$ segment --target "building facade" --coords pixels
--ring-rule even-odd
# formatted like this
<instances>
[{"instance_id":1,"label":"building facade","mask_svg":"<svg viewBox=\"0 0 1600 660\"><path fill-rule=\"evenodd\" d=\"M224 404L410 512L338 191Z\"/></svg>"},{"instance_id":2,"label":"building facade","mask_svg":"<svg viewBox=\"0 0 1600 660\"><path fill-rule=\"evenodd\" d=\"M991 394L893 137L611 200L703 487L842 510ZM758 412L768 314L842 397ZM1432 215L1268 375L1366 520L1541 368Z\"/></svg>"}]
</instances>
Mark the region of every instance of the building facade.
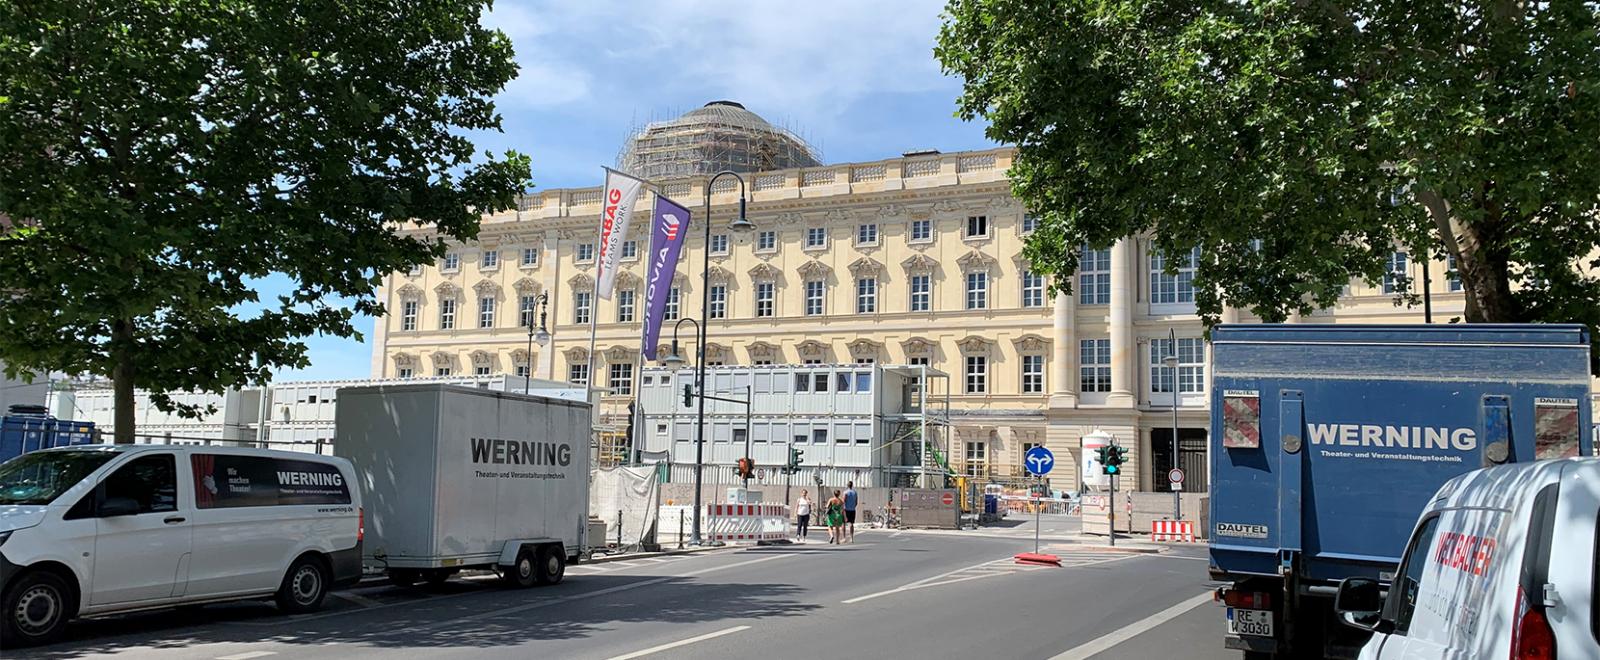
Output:
<instances>
[{"instance_id":1,"label":"building facade","mask_svg":"<svg viewBox=\"0 0 1600 660\"><path fill-rule=\"evenodd\" d=\"M1126 239L1105 250L1086 250L1072 295L1050 295L1047 279L1032 273L1021 253L1033 222L1008 188L1009 148L947 154L923 153L885 160L746 174L754 233L735 234L724 229L737 210L738 183L724 177L711 192L713 229L709 245L694 224L674 280L661 342L669 343L676 319L709 315L707 361L711 365L926 365L949 375L951 433L944 449L956 471L1003 480L1021 477L1021 455L1033 445L1047 445L1057 456L1053 488L1078 488L1082 437L1099 428L1133 451L1120 488L1165 490L1167 469L1174 463L1172 405L1178 405L1177 463L1188 470L1187 490L1205 490L1209 351L1194 304L1193 265L1203 254L1180 255L1176 275L1166 274L1167 259L1142 238ZM509 373L581 383L591 379L602 391L602 414L621 426L639 389L641 329L649 199L641 199L611 300L592 296L601 189L543 190L512 211L485 217L477 242L452 246L447 257L430 267L389 275L381 294L390 314L377 323L373 377ZM1396 249L1389 278L1375 286L1355 280L1337 306L1290 322L1325 323L1422 323L1422 310L1396 305L1395 289L1402 276L1418 287L1428 267L1436 321L1461 315L1463 297L1445 262L1420 263ZM705 176L652 183L700 216ZM550 343L529 350L529 324L538 322L540 293L547 294ZM596 354L590 369L590 314L597 320ZM692 325L680 340L686 354L695 355ZM1230 308L1224 322L1260 320ZM1174 371L1161 362L1171 352L1180 358Z\"/></svg>"}]
</instances>

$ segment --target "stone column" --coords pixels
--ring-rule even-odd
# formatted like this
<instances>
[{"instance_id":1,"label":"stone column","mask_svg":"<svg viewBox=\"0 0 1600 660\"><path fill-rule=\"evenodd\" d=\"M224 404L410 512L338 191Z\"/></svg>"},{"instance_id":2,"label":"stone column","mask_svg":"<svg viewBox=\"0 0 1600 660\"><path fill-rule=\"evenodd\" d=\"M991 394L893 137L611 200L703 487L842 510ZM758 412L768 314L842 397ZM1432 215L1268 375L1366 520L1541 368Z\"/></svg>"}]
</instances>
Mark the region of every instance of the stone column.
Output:
<instances>
[{"instance_id":1,"label":"stone column","mask_svg":"<svg viewBox=\"0 0 1600 660\"><path fill-rule=\"evenodd\" d=\"M1053 356L1050 375L1052 384L1049 408L1071 408L1077 407L1077 385L1076 370L1078 354L1078 341L1075 324L1076 295L1057 293L1054 306L1053 339Z\"/></svg>"},{"instance_id":2,"label":"stone column","mask_svg":"<svg viewBox=\"0 0 1600 660\"><path fill-rule=\"evenodd\" d=\"M1135 238L1123 238L1114 245L1111 252L1110 310L1111 388L1106 404L1115 407L1134 407L1136 399L1133 389L1138 350L1135 340L1133 321L1136 258L1135 253Z\"/></svg>"}]
</instances>

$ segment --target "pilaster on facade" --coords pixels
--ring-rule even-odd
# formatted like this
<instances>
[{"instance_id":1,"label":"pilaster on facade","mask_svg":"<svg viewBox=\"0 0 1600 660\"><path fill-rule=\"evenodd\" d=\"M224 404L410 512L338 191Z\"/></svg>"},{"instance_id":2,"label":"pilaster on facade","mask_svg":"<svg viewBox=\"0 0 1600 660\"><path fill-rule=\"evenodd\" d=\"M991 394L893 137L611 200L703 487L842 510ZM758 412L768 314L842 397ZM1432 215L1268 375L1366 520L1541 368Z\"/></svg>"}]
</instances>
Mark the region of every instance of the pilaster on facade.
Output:
<instances>
[{"instance_id":1,"label":"pilaster on facade","mask_svg":"<svg viewBox=\"0 0 1600 660\"><path fill-rule=\"evenodd\" d=\"M1136 264L1134 239L1124 237L1114 245L1111 252L1109 342L1112 365L1110 391L1106 400L1107 407L1130 408L1136 404L1134 380L1138 349L1136 345L1133 322L1134 284L1137 280L1134 271Z\"/></svg>"}]
</instances>

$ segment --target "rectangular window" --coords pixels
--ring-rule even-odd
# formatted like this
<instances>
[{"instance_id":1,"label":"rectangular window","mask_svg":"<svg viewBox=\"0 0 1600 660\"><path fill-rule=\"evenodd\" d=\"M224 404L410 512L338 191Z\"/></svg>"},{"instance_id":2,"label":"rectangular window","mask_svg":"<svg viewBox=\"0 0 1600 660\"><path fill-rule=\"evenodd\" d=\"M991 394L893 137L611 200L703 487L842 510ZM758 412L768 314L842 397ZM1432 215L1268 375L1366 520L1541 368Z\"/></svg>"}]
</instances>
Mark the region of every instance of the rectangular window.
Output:
<instances>
[{"instance_id":1,"label":"rectangular window","mask_svg":"<svg viewBox=\"0 0 1600 660\"><path fill-rule=\"evenodd\" d=\"M486 366L479 366L475 367L474 374L477 376L490 376L490 367Z\"/></svg>"},{"instance_id":2,"label":"rectangular window","mask_svg":"<svg viewBox=\"0 0 1600 660\"><path fill-rule=\"evenodd\" d=\"M609 384L610 394L620 396L632 394L633 372L633 363L629 362L610 364Z\"/></svg>"},{"instance_id":3,"label":"rectangular window","mask_svg":"<svg viewBox=\"0 0 1600 660\"><path fill-rule=\"evenodd\" d=\"M809 280L805 282L805 315L819 315L823 314L824 304L824 296L825 286L823 281L819 280Z\"/></svg>"},{"instance_id":4,"label":"rectangular window","mask_svg":"<svg viewBox=\"0 0 1600 660\"><path fill-rule=\"evenodd\" d=\"M828 442L828 433L826 429L814 429L812 433L812 439L813 443L821 444Z\"/></svg>"},{"instance_id":5,"label":"rectangular window","mask_svg":"<svg viewBox=\"0 0 1600 660\"><path fill-rule=\"evenodd\" d=\"M976 215L967 217L966 231L965 236L969 238L982 237L987 237L989 233L987 217L983 215Z\"/></svg>"},{"instance_id":6,"label":"rectangular window","mask_svg":"<svg viewBox=\"0 0 1600 660\"><path fill-rule=\"evenodd\" d=\"M758 366L769 366L773 364L773 361L768 359L757 359L752 362L753 365Z\"/></svg>"},{"instance_id":7,"label":"rectangular window","mask_svg":"<svg viewBox=\"0 0 1600 660\"><path fill-rule=\"evenodd\" d=\"M1192 304L1194 300L1193 280L1200 253L1199 248L1194 248L1181 258L1176 265L1176 274L1166 274L1167 259L1159 250L1152 250L1149 258L1150 264L1150 299L1153 304Z\"/></svg>"},{"instance_id":8,"label":"rectangular window","mask_svg":"<svg viewBox=\"0 0 1600 660\"><path fill-rule=\"evenodd\" d=\"M1020 227L1021 233L1025 235L1033 232L1037 229L1038 221L1038 217L1028 214L1023 216Z\"/></svg>"},{"instance_id":9,"label":"rectangular window","mask_svg":"<svg viewBox=\"0 0 1600 660\"><path fill-rule=\"evenodd\" d=\"M729 248L729 237L725 234L718 234L711 236L710 251L712 255L724 255L728 254Z\"/></svg>"},{"instance_id":10,"label":"rectangular window","mask_svg":"<svg viewBox=\"0 0 1600 660\"><path fill-rule=\"evenodd\" d=\"M727 287L724 285L712 285L709 290L709 318L716 319L723 319L727 317Z\"/></svg>"},{"instance_id":11,"label":"rectangular window","mask_svg":"<svg viewBox=\"0 0 1600 660\"><path fill-rule=\"evenodd\" d=\"M592 243L579 243L576 248L576 261L580 263L591 262L594 260L595 252L595 245Z\"/></svg>"},{"instance_id":12,"label":"rectangular window","mask_svg":"<svg viewBox=\"0 0 1600 660\"><path fill-rule=\"evenodd\" d=\"M537 297L532 295L524 295L519 298L519 327L532 328L534 325L534 320L535 308Z\"/></svg>"},{"instance_id":13,"label":"rectangular window","mask_svg":"<svg viewBox=\"0 0 1600 660\"><path fill-rule=\"evenodd\" d=\"M479 313L480 311L479 328L493 328L495 324L495 315L496 299L491 296L480 297Z\"/></svg>"},{"instance_id":14,"label":"rectangular window","mask_svg":"<svg viewBox=\"0 0 1600 660\"><path fill-rule=\"evenodd\" d=\"M537 247L526 247L522 249L521 258L521 266L526 267L534 267L538 265L539 251Z\"/></svg>"},{"instance_id":15,"label":"rectangular window","mask_svg":"<svg viewBox=\"0 0 1600 660\"><path fill-rule=\"evenodd\" d=\"M1197 393L1202 391L1204 375L1204 343L1202 338L1180 338L1177 345L1178 367L1177 372L1177 385L1179 393ZM1173 375L1171 369L1164 364L1164 359L1173 352L1171 339L1157 338L1151 340L1150 359L1150 379L1153 393L1169 393L1173 391Z\"/></svg>"},{"instance_id":16,"label":"rectangular window","mask_svg":"<svg viewBox=\"0 0 1600 660\"><path fill-rule=\"evenodd\" d=\"M986 443L969 441L965 443L965 468L967 476L979 476L987 473Z\"/></svg>"},{"instance_id":17,"label":"rectangular window","mask_svg":"<svg viewBox=\"0 0 1600 660\"><path fill-rule=\"evenodd\" d=\"M499 262L499 255L497 250L484 250L481 255L481 269L485 270L498 268Z\"/></svg>"},{"instance_id":18,"label":"rectangular window","mask_svg":"<svg viewBox=\"0 0 1600 660\"><path fill-rule=\"evenodd\" d=\"M585 324L590 322L591 315L592 292L582 291L574 292L574 324Z\"/></svg>"},{"instance_id":19,"label":"rectangular window","mask_svg":"<svg viewBox=\"0 0 1600 660\"><path fill-rule=\"evenodd\" d=\"M1044 303L1045 282L1044 277L1027 270L1023 270L1021 275L1022 283L1022 306L1030 308L1042 307Z\"/></svg>"},{"instance_id":20,"label":"rectangular window","mask_svg":"<svg viewBox=\"0 0 1600 660\"><path fill-rule=\"evenodd\" d=\"M835 391L841 393L847 393L851 392L851 377L849 373L837 373L836 378Z\"/></svg>"},{"instance_id":21,"label":"rectangular window","mask_svg":"<svg viewBox=\"0 0 1600 660\"><path fill-rule=\"evenodd\" d=\"M351 504L350 485L344 481L337 466L325 462L223 454L192 454L190 458L193 473L198 482L214 484L214 488L195 488L196 506L200 509L266 506ZM106 481L108 490L125 471L149 460L142 458L124 468ZM162 489L150 489L157 493L156 497L138 497L140 501L162 502L171 494ZM150 458L164 459L168 465L163 472L170 474L172 456L167 455Z\"/></svg>"},{"instance_id":22,"label":"rectangular window","mask_svg":"<svg viewBox=\"0 0 1600 660\"><path fill-rule=\"evenodd\" d=\"M816 393L824 393L828 392L829 384L828 374L824 373L812 373L813 383L812 391Z\"/></svg>"},{"instance_id":23,"label":"rectangular window","mask_svg":"<svg viewBox=\"0 0 1600 660\"><path fill-rule=\"evenodd\" d=\"M988 272L977 271L966 273L966 309L987 309Z\"/></svg>"},{"instance_id":24,"label":"rectangular window","mask_svg":"<svg viewBox=\"0 0 1600 660\"><path fill-rule=\"evenodd\" d=\"M623 242L621 249L621 259L636 259L638 256L638 244L636 240L627 240Z\"/></svg>"},{"instance_id":25,"label":"rectangular window","mask_svg":"<svg viewBox=\"0 0 1600 660\"><path fill-rule=\"evenodd\" d=\"M794 390L798 393L805 393L810 391L810 385L811 379L809 374L801 373L797 373L795 376L795 383Z\"/></svg>"},{"instance_id":26,"label":"rectangular window","mask_svg":"<svg viewBox=\"0 0 1600 660\"><path fill-rule=\"evenodd\" d=\"M460 262L460 256L456 253L447 253L444 258L442 268L443 271L448 272L453 272L459 270Z\"/></svg>"},{"instance_id":27,"label":"rectangular window","mask_svg":"<svg viewBox=\"0 0 1600 660\"><path fill-rule=\"evenodd\" d=\"M617 291L617 322L622 323L632 323L635 319L635 305L636 291L630 289Z\"/></svg>"},{"instance_id":28,"label":"rectangular window","mask_svg":"<svg viewBox=\"0 0 1600 660\"><path fill-rule=\"evenodd\" d=\"M774 316L774 306L775 284L772 282L757 282L756 287L755 305L757 317L770 317Z\"/></svg>"},{"instance_id":29,"label":"rectangular window","mask_svg":"<svg viewBox=\"0 0 1600 660\"><path fill-rule=\"evenodd\" d=\"M454 329L455 325L456 305L457 301L453 298L445 298L440 301L440 308L439 325L440 329L447 330Z\"/></svg>"},{"instance_id":30,"label":"rectangular window","mask_svg":"<svg viewBox=\"0 0 1600 660\"><path fill-rule=\"evenodd\" d=\"M1447 285L1447 290L1451 292L1458 292L1462 291L1462 285L1457 267L1457 258L1450 254L1447 258L1447 271L1446 275Z\"/></svg>"},{"instance_id":31,"label":"rectangular window","mask_svg":"<svg viewBox=\"0 0 1600 660\"><path fill-rule=\"evenodd\" d=\"M1407 273L1408 253L1400 251L1393 251L1389 257L1383 280L1382 288L1383 294L1395 294L1406 290L1409 285L1409 278Z\"/></svg>"},{"instance_id":32,"label":"rectangular window","mask_svg":"<svg viewBox=\"0 0 1600 660\"><path fill-rule=\"evenodd\" d=\"M931 240L932 236L932 220L922 219L924 220L913 220L910 225L910 234L909 241L914 242L918 242Z\"/></svg>"},{"instance_id":33,"label":"rectangular window","mask_svg":"<svg viewBox=\"0 0 1600 660\"><path fill-rule=\"evenodd\" d=\"M419 304L418 301L412 300L403 301L401 308L402 331L415 331L417 328L417 320Z\"/></svg>"},{"instance_id":34,"label":"rectangular window","mask_svg":"<svg viewBox=\"0 0 1600 660\"><path fill-rule=\"evenodd\" d=\"M414 376L414 369L408 367L406 368L399 368L397 371L397 376L400 378L410 378Z\"/></svg>"},{"instance_id":35,"label":"rectangular window","mask_svg":"<svg viewBox=\"0 0 1600 660\"><path fill-rule=\"evenodd\" d=\"M1080 340L1080 391L1084 393L1102 393L1111 391L1111 362L1109 342L1108 338Z\"/></svg>"},{"instance_id":36,"label":"rectangular window","mask_svg":"<svg viewBox=\"0 0 1600 660\"><path fill-rule=\"evenodd\" d=\"M776 231L764 230L758 233L756 250L761 251L771 251L776 249Z\"/></svg>"},{"instance_id":37,"label":"rectangular window","mask_svg":"<svg viewBox=\"0 0 1600 660\"><path fill-rule=\"evenodd\" d=\"M663 315L664 320L677 320L679 317L681 291L679 287L674 287L669 290L666 302L664 306Z\"/></svg>"},{"instance_id":38,"label":"rectangular window","mask_svg":"<svg viewBox=\"0 0 1600 660\"><path fill-rule=\"evenodd\" d=\"M1085 305L1110 304L1110 279L1111 275L1110 256L1110 249L1096 250L1084 245L1081 249L1078 275L1079 295L1079 304Z\"/></svg>"},{"instance_id":39,"label":"rectangular window","mask_svg":"<svg viewBox=\"0 0 1600 660\"><path fill-rule=\"evenodd\" d=\"M909 310L915 312L931 310L931 274L917 274L910 277L909 281L910 293Z\"/></svg>"},{"instance_id":40,"label":"rectangular window","mask_svg":"<svg viewBox=\"0 0 1600 660\"><path fill-rule=\"evenodd\" d=\"M529 369L527 365L517 365L515 368L515 374L516 376L525 378L529 376Z\"/></svg>"},{"instance_id":41,"label":"rectangular window","mask_svg":"<svg viewBox=\"0 0 1600 660\"><path fill-rule=\"evenodd\" d=\"M805 247L810 248L820 248L826 246L827 235L827 231L825 227L812 227L807 229Z\"/></svg>"},{"instance_id":42,"label":"rectangular window","mask_svg":"<svg viewBox=\"0 0 1600 660\"><path fill-rule=\"evenodd\" d=\"M987 371L988 362L986 356L966 356L965 393L970 394L981 394L987 392Z\"/></svg>"},{"instance_id":43,"label":"rectangular window","mask_svg":"<svg viewBox=\"0 0 1600 660\"><path fill-rule=\"evenodd\" d=\"M448 377L452 375L452 370L448 367L440 367L436 369L436 377Z\"/></svg>"},{"instance_id":44,"label":"rectangular window","mask_svg":"<svg viewBox=\"0 0 1600 660\"><path fill-rule=\"evenodd\" d=\"M588 381L588 367L587 363L576 363L569 366L569 382L575 384L586 385Z\"/></svg>"},{"instance_id":45,"label":"rectangular window","mask_svg":"<svg viewBox=\"0 0 1600 660\"><path fill-rule=\"evenodd\" d=\"M864 246L876 245L878 241L878 226L874 223L866 223L858 225L856 244Z\"/></svg>"},{"instance_id":46,"label":"rectangular window","mask_svg":"<svg viewBox=\"0 0 1600 660\"><path fill-rule=\"evenodd\" d=\"M1042 393L1044 389L1044 355L1025 355L1021 357L1022 371L1022 380L1021 385L1023 393Z\"/></svg>"},{"instance_id":47,"label":"rectangular window","mask_svg":"<svg viewBox=\"0 0 1600 660\"><path fill-rule=\"evenodd\" d=\"M876 312L876 304L877 280L873 278L858 278L857 284L856 314L868 314Z\"/></svg>"},{"instance_id":48,"label":"rectangular window","mask_svg":"<svg viewBox=\"0 0 1600 660\"><path fill-rule=\"evenodd\" d=\"M868 371L863 371L855 373L855 391L859 393L867 393L871 392L871 386L872 374ZM870 357L865 364L872 364Z\"/></svg>"}]
</instances>

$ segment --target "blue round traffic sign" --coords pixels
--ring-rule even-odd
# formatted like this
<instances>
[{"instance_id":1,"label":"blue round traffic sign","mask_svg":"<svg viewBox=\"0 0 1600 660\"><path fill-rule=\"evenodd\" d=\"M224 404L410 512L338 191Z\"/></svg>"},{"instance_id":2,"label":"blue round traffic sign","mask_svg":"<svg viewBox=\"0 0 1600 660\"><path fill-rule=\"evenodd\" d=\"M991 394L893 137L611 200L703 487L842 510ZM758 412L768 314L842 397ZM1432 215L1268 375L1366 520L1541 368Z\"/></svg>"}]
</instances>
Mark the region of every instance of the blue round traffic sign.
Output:
<instances>
[{"instance_id":1,"label":"blue round traffic sign","mask_svg":"<svg viewBox=\"0 0 1600 660\"><path fill-rule=\"evenodd\" d=\"M1024 456L1024 465L1027 472L1036 475L1044 475L1051 471L1054 463L1053 453L1041 446L1037 446L1030 449Z\"/></svg>"}]
</instances>

